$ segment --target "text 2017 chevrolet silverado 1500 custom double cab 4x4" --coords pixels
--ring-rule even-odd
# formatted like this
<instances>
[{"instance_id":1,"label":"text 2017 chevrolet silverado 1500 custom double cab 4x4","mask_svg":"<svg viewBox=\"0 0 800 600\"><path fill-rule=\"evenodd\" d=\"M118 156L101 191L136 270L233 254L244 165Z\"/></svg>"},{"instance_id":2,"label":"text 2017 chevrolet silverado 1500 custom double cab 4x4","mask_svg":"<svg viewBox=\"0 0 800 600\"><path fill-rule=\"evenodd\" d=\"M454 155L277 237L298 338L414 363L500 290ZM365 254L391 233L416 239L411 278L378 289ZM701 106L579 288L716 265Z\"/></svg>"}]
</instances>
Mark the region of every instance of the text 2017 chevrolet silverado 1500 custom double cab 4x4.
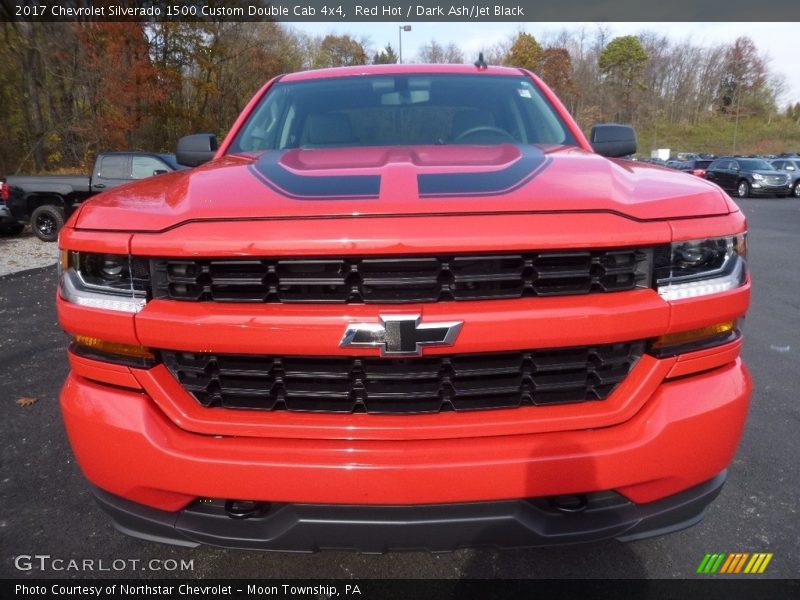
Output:
<instances>
[{"instance_id":1,"label":"text 2017 chevrolet silverado 1500 custom double cab 4x4","mask_svg":"<svg viewBox=\"0 0 800 600\"><path fill-rule=\"evenodd\" d=\"M250 102L218 150L212 136L192 136L179 142L179 161L205 164L100 195L83 205L60 233L61 273L57 300L60 323L73 338L68 354L72 369L60 395L64 418L75 454L100 503L124 532L154 541L282 550L427 548L434 550L485 544L513 547L614 538L628 541L694 525L721 488L744 426L752 383L739 355L742 341L738 323L748 308L750 283L745 264L746 219L720 187L682 173L610 158L634 152L633 130L619 125L596 126L589 142L552 92L531 72L495 67L389 65L303 72L273 79Z\"/></svg>"}]
</instances>

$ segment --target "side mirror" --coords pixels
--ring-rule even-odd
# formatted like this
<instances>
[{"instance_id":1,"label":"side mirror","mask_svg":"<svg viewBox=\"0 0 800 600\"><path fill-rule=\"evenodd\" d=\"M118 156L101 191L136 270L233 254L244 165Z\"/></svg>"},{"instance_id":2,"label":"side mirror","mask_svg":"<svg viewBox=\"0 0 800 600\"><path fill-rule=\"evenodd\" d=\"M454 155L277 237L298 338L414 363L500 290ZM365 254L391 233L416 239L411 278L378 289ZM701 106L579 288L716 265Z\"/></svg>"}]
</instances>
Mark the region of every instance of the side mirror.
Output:
<instances>
[{"instance_id":1,"label":"side mirror","mask_svg":"<svg viewBox=\"0 0 800 600\"><path fill-rule=\"evenodd\" d=\"M637 149L637 142L635 130L631 126L616 124L600 124L593 127L590 134L590 143L594 151L598 154L608 157L620 157L630 155L635 153Z\"/></svg>"},{"instance_id":2,"label":"side mirror","mask_svg":"<svg viewBox=\"0 0 800 600\"><path fill-rule=\"evenodd\" d=\"M192 167L202 164L211 160L214 156L218 147L216 135L212 134L195 134L180 138L177 144L176 155L176 159L179 164Z\"/></svg>"}]
</instances>

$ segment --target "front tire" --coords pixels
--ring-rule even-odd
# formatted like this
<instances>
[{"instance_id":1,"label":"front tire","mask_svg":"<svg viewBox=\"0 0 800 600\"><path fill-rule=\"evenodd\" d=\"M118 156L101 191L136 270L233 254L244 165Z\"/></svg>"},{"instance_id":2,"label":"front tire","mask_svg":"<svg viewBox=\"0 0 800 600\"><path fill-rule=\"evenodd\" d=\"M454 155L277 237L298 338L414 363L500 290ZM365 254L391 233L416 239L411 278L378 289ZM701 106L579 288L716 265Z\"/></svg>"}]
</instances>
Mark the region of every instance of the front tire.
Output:
<instances>
[{"instance_id":1,"label":"front tire","mask_svg":"<svg viewBox=\"0 0 800 600\"><path fill-rule=\"evenodd\" d=\"M737 196L740 198L747 198L750 194L750 187L749 183L745 180L741 180L738 184L737 189Z\"/></svg>"},{"instance_id":2,"label":"front tire","mask_svg":"<svg viewBox=\"0 0 800 600\"><path fill-rule=\"evenodd\" d=\"M59 231L64 224L65 220L64 210L59 207L51 205L44 205L35 209L31 215L31 228L35 235L41 240L47 242L52 242L57 240Z\"/></svg>"},{"instance_id":3,"label":"front tire","mask_svg":"<svg viewBox=\"0 0 800 600\"><path fill-rule=\"evenodd\" d=\"M795 184L794 188L793 189L792 195L797 198L800 198L800 180L798 180Z\"/></svg>"}]
</instances>

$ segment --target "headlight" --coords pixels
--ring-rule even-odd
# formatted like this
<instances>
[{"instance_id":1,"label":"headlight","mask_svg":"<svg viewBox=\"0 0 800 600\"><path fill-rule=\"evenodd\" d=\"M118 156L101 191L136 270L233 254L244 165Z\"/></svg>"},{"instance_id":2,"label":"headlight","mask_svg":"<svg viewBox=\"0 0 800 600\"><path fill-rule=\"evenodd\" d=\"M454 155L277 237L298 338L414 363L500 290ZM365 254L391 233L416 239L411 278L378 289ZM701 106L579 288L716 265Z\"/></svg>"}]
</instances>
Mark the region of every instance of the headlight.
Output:
<instances>
[{"instance_id":1,"label":"headlight","mask_svg":"<svg viewBox=\"0 0 800 600\"><path fill-rule=\"evenodd\" d=\"M746 279L745 257L746 253L746 233L741 233L736 235L706 239L676 242L656 253L654 268L657 290L660 296L666 300L676 300L701 296L723 292L743 285Z\"/></svg>"},{"instance_id":2,"label":"headlight","mask_svg":"<svg viewBox=\"0 0 800 600\"><path fill-rule=\"evenodd\" d=\"M60 289L62 297L67 301L81 306L132 313L137 313L146 305L149 288L149 262L145 259L124 255L77 252L62 250L60 264Z\"/></svg>"},{"instance_id":3,"label":"headlight","mask_svg":"<svg viewBox=\"0 0 800 600\"><path fill-rule=\"evenodd\" d=\"M764 178L761 174L755 173L752 176L754 180L759 181L763 180Z\"/></svg>"}]
</instances>

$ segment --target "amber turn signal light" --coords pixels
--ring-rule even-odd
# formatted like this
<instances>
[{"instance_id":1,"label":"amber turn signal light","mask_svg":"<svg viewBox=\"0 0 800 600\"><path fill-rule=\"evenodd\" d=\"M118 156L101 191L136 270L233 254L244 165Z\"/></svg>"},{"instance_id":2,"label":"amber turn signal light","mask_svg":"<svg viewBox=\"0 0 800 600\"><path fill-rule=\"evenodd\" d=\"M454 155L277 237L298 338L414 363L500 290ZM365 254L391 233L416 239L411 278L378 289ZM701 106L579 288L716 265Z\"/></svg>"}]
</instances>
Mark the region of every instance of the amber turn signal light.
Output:
<instances>
[{"instance_id":1,"label":"amber turn signal light","mask_svg":"<svg viewBox=\"0 0 800 600\"><path fill-rule=\"evenodd\" d=\"M651 342L650 349L657 357L670 356L682 353L709 348L731 342L739 337L739 331L737 327L737 321L728 321L712 325L690 330L668 334L659 337Z\"/></svg>"},{"instance_id":2,"label":"amber turn signal light","mask_svg":"<svg viewBox=\"0 0 800 600\"><path fill-rule=\"evenodd\" d=\"M71 350L78 355L97 360L138 367L150 367L156 363L156 357L153 351L146 347L102 340L97 338L81 335L77 335L72 338Z\"/></svg>"}]
</instances>

